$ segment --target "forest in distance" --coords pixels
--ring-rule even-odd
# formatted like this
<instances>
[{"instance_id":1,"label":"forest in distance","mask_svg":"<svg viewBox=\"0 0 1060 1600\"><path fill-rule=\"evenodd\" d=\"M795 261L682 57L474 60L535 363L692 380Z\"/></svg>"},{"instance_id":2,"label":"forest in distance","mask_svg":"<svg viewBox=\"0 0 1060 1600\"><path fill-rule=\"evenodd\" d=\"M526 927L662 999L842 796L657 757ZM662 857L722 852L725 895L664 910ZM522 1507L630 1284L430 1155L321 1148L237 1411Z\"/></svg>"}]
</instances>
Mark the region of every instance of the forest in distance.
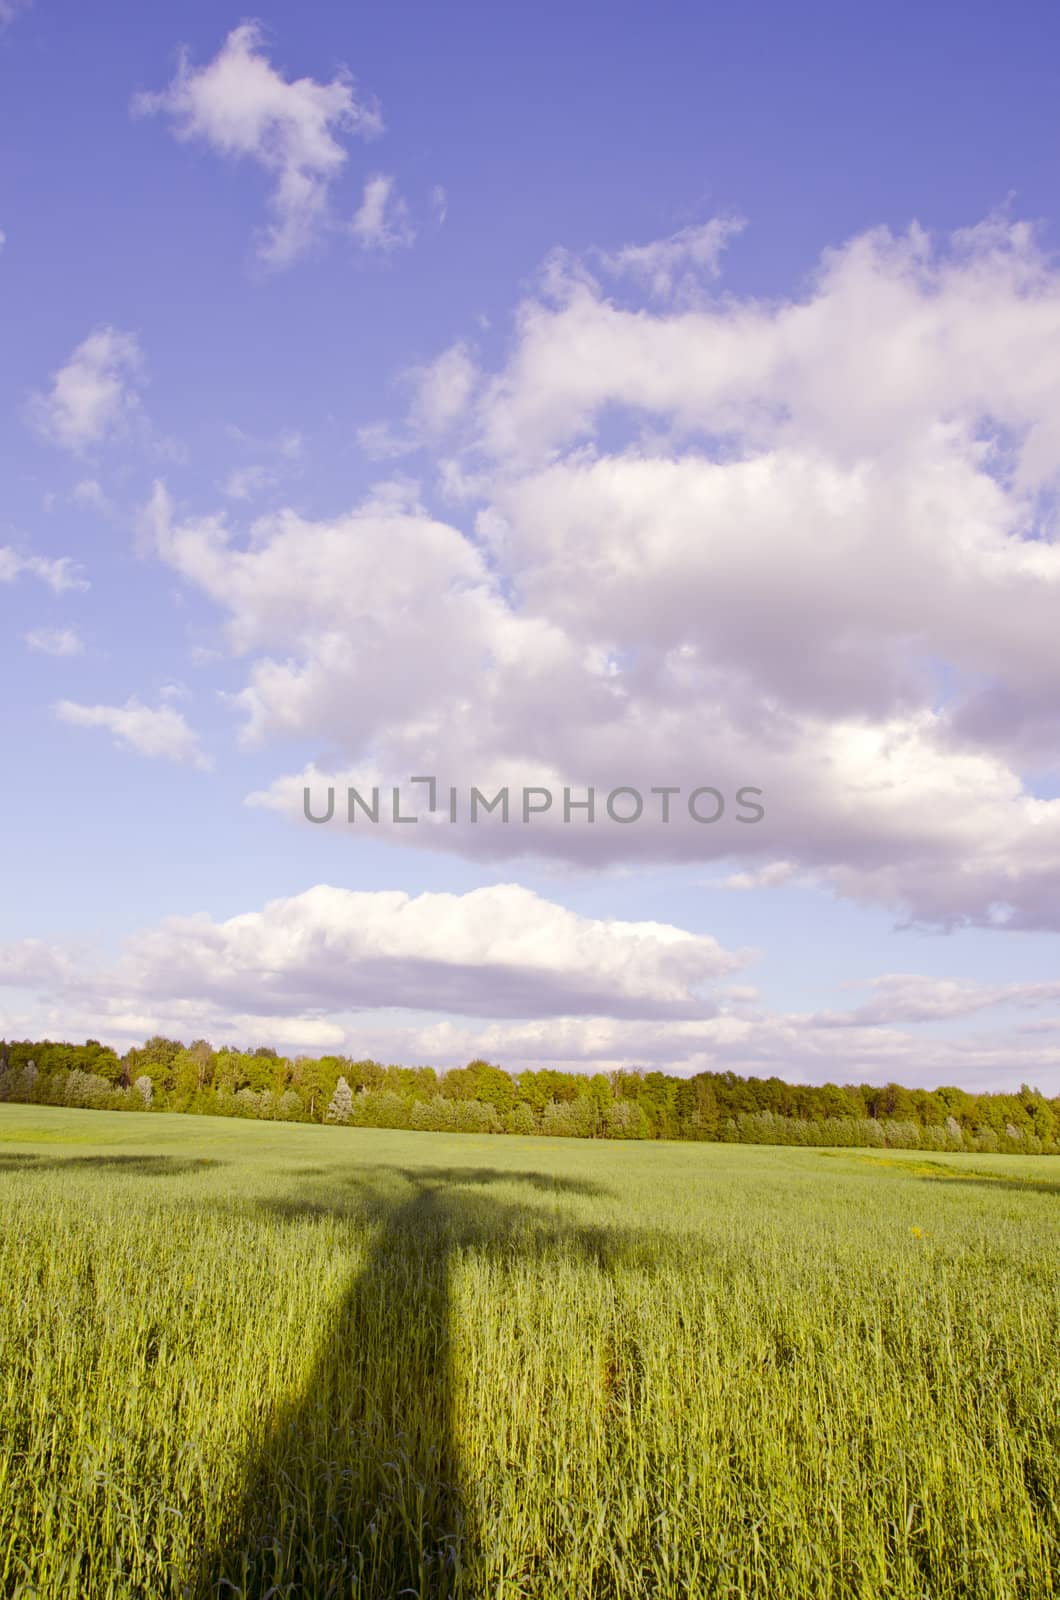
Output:
<instances>
[{"instance_id":1,"label":"forest in distance","mask_svg":"<svg viewBox=\"0 0 1060 1600\"><path fill-rule=\"evenodd\" d=\"M241 1050L155 1037L123 1054L92 1039L81 1045L48 1041L0 1041L0 1101L109 1110L150 1111L410 1130L590 1138L709 1141L731 1143L913 1149L1060 1155L1060 1102L1023 1083L1015 1093L973 1093L957 1087L906 1088L898 1084L808 1085L707 1070L688 1077L634 1068L590 1075L546 1068L512 1073L482 1059L445 1071L330 1055L284 1057L271 1047Z\"/></svg>"}]
</instances>

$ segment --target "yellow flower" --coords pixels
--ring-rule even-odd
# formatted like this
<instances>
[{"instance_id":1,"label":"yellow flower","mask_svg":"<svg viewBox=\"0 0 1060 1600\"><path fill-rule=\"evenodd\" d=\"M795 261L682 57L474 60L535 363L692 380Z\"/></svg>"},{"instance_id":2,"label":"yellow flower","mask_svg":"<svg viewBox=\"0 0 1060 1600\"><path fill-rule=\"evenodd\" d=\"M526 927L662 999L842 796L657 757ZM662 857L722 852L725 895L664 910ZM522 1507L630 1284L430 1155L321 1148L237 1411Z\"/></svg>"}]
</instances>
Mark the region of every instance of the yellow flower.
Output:
<instances>
[{"instance_id":1,"label":"yellow flower","mask_svg":"<svg viewBox=\"0 0 1060 1600\"><path fill-rule=\"evenodd\" d=\"M919 1239L925 1236L923 1231L920 1227L913 1225L910 1230L913 1237Z\"/></svg>"}]
</instances>

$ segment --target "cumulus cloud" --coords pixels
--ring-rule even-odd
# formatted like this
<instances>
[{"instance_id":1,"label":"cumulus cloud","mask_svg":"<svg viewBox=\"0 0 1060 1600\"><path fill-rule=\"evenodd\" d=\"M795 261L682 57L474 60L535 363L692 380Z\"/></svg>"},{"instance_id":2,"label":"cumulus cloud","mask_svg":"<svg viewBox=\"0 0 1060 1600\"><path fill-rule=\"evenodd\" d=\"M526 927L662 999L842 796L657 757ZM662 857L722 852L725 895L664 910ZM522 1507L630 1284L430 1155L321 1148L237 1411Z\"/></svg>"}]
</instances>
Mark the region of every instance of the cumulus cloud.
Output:
<instances>
[{"instance_id":1,"label":"cumulus cloud","mask_svg":"<svg viewBox=\"0 0 1060 1600\"><path fill-rule=\"evenodd\" d=\"M23 634L24 643L33 651L57 657L69 657L83 653L84 646L77 632L71 628L39 628Z\"/></svg>"},{"instance_id":2,"label":"cumulus cloud","mask_svg":"<svg viewBox=\"0 0 1060 1600\"><path fill-rule=\"evenodd\" d=\"M311 726L321 735L341 727L349 744L360 750L393 719L405 720L444 681L454 694L465 694L480 657L483 612L493 606L490 578L482 558L457 531L430 517L421 507L384 488L349 516L318 524L289 511L258 520L250 547L239 546L222 517L179 523L164 488L157 487L148 516L160 554L183 576L227 609L231 596L242 596L230 613L227 638L235 655L255 657L246 688L235 698L246 717L244 737L253 742L286 729L298 734ZM354 684L361 666L367 669L360 694Z\"/></svg>"},{"instance_id":3,"label":"cumulus cloud","mask_svg":"<svg viewBox=\"0 0 1060 1600\"><path fill-rule=\"evenodd\" d=\"M330 191L348 159L342 136L352 134L369 139L383 131L382 117L375 102L360 97L349 74L342 70L327 84L311 78L287 79L269 62L260 26L246 21L229 34L215 59L195 69L182 51L174 80L164 91L136 95L132 109L137 116L161 113L170 116L177 139L203 141L226 157L251 159L267 172L273 183L269 203L274 217L261 242L260 255L270 265L282 268L311 246L328 218Z\"/></svg>"},{"instance_id":4,"label":"cumulus cloud","mask_svg":"<svg viewBox=\"0 0 1060 1600\"><path fill-rule=\"evenodd\" d=\"M159 758L205 770L212 764L201 750L198 738L182 714L168 704L152 709L132 697L122 706L88 705L68 700L57 702L55 712L60 720L77 727L102 728L109 731L118 746L154 758Z\"/></svg>"},{"instance_id":5,"label":"cumulus cloud","mask_svg":"<svg viewBox=\"0 0 1060 1600\"><path fill-rule=\"evenodd\" d=\"M55 372L49 391L32 396L29 414L41 433L56 443L78 454L124 431L139 408L138 388L142 382L143 362L139 343L134 335L105 325L93 331L74 351L66 364Z\"/></svg>"},{"instance_id":6,"label":"cumulus cloud","mask_svg":"<svg viewBox=\"0 0 1060 1600\"><path fill-rule=\"evenodd\" d=\"M411 773L435 772L441 784L591 786L762 788L767 816L758 826L699 826L683 812L634 827L567 827L555 811L535 829L441 826L389 830L401 842L501 858L532 854L589 863L729 860L733 887L806 880L930 926L1060 927L1060 801L1042 797L1035 779L1060 765L1055 619L1060 583L1054 488L1060 441L1060 272L1025 225L990 222L946 241L876 230L828 253L801 299L619 307L577 263L552 262L545 285L517 310L515 339L501 369L484 375L460 343L419 374L417 439L445 436L447 479L461 486L461 527L430 515L407 487L375 495L343 517L314 521L285 512L237 530L220 517L177 518L161 490L154 501L155 542L164 559L219 606L233 652L248 660L239 705L248 738L302 737L307 759L261 797L300 818L304 782L404 782Z\"/></svg>"},{"instance_id":7,"label":"cumulus cloud","mask_svg":"<svg viewBox=\"0 0 1060 1600\"><path fill-rule=\"evenodd\" d=\"M41 939L27 938L0 945L0 985L20 988L65 990L81 982L82 960L67 948Z\"/></svg>"},{"instance_id":8,"label":"cumulus cloud","mask_svg":"<svg viewBox=\"0 0 1060 1600\"><path fill-rule=\"evenodd\" d=\"M397 194L393 176L378 174L368 179L365 185L362 201L349 226L354 238L363 249L386 251L411 244L415 237L405 201Z\"/></svg>"},{"instance_id":9,"label":"cumulus cloud","mask_svg":"<svg viewBox=\"0 0 1060 1600\"><path fill-rule=\"evenodd\" d=\"M137 990L155 995L191 994L240 1009L319 1012L393 1006L491 1016L554 1015L598 1010L616 1016L701 1015L713 1008L701 991L714 980L735 970L744 958L721 947L716 940L665 924L584 918L513 883L456 894L385 891L359 892L322 886L219 924L207 917L171 919L136 940L132 961Z\"/></svg>"},{"instance_id":10,"label":"cumulus cloud","mask_svg":"<svg viewBox=\"0 0 1060 1600\"><path fill-rule=\"evenodd\" d=\"M459 895L356 892L322 886L222 922L205 915L167 919L130 940L125 954L110 964L38 938L0 947L0 986L34 998L0 1013L1 1031L17 1035L90 1036L132 1044L155 1032L186 1038L206 1035L218 1043L271 1043L294 1052L338 1050L385 1059L450 1067L482 1055L514 1071L547 1067L592 1072L641 1067L685 1074L711 1069L811 1083L888 1082L1005 1090L1020 1080L1060 1093L1060 1017L1055 1014L1004 1029L955 1038L922 1031L915 1025L996 1005L1041 1008L1056 1004L1060 987L1054 983L984 986L964 981L891 974L872 984L884 1001L873 1018L860 1006L846 1013L772 1013L757 1003L754 991L725 981L743 957L709 938L659 923L605 922L581 916L512 884ZM418 1020L414 1013L443 1013L440 1019Z\"/></svg>"},{"instance_id":11,"label":"cumulus cloud","mask_svg":"<svg viewBox=\"0 0 1060 1600\"><path fill-rule=\"evenodd\" d=\"M0 982L90 1006L97 997L103 1015L184 1016L184 1025L200 1032L207 1018L230 1028L233 1018L255 1016L262 1036L271 1034L267 1019L294 1019L333 1029L358 1011L396 1008L491 1018L599 1014L633 1018L711 1016L718 1007L712 991L747 959L747 953L725 950L714 938L657 922L606 921L582 916L517 885L503 884L459 894L356 891L323 886L220 922L206 915L170 918L131 939L124 957L105 969L39 939L0 948Z\"/></svg>"},{"instance_id":12,"label":"cumulus cloud","mask_svg":"<svg viewBox=\"0 0 1060 1600\"><path fill-rule=\"evenodd\" d=\"M765 456L780 445L797 446L840 467L921 445L944 461L966 455L973 466L1006 466L1024 487L1056 470L1047 442L1055 439L1056 403L1044 349L1057 337L1057 270L1027 225L991 222L939 243L915 226L902 235L876 229L824 254L811 287L802 298L772 303L728 297L703 306L653 311L615 305L576 264L565 263L519 310L516 349L484 397L480 423L486 444L503 456L540 454L594 436L601 415L618 411L632 423L648 421L678 443L694 441L725 462Z\"/></svg>"}]
</instances>

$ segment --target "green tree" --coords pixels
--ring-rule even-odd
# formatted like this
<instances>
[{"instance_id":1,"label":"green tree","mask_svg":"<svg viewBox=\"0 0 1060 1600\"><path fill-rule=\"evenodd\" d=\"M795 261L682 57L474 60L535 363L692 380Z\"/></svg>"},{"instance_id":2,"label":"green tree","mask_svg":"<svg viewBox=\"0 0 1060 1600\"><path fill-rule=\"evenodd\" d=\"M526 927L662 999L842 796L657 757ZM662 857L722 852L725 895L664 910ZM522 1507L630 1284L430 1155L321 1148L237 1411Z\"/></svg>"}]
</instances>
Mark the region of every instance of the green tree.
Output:
<instances>
[{"instance_id":1,"label":"green tree","mask_svg":"<svg viewBox=\"0 0 1060 1600\"><path fill-rule=\"evenodd\" d=\"M474 1097L482 1102L492 1104L502 1118L514 1105L516 1097L516 1087L510 1075L499 1067L484 1060L470 1062L465 1071L473 1078L475 1093Z\"/></svg>"},{"instance_id":2,"label":"green tree","mask_svg":"<svg viewBox=\"0 0 1060 1600\"><path fill-rule=\"evenodd\" d=\"M297 1060L294 1069L294 1084L300 1092L310 1120L320 1121L336 1087L342 1068L340 1058L326 1056L319 1058L304 1057Z\"/></svg>"},{"instance_id":3,"label":"green tree","mask_svg":"<svg viewBox=\"0 0 1060 1600\"><path fill-rule=\"evenodd\" d=\"M678 1086L675 1106L681 1131L684 1136L699 1140L712 1140L717 1138L721 1112L712 1074L703 1073L685 1081Z\"/></svg>"}]
</instances>

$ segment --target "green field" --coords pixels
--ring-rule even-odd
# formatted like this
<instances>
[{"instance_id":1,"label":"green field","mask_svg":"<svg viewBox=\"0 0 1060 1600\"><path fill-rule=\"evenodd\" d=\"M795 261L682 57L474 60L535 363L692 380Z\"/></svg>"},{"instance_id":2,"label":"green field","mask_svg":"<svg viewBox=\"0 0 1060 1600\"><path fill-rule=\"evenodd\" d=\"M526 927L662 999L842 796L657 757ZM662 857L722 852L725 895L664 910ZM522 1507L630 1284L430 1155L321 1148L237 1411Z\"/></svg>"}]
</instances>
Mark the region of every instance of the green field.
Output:
<instances>
[{"instance_id":1,"label":"green field","mask_svg":"<svg viewBox=\"0 0 1060 1600\"><path fill-rule=\"evenodd\" d=\"M347 1596L610 1597L1034 1597L1060 1594L1060 1164L1036 1159L436 1135L79 1111L0 1105L0 1594L54 1597Z\"/></svg>"}]
</instances>

